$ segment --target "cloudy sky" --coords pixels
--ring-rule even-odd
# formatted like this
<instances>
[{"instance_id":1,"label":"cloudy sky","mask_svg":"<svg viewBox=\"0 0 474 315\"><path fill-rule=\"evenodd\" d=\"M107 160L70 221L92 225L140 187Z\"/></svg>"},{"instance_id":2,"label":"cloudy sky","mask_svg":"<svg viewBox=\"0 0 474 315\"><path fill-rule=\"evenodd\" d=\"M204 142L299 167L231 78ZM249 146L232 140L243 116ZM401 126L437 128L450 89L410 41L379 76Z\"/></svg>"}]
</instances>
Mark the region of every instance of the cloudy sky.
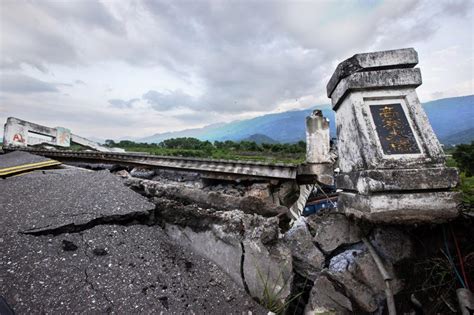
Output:
<instances>
[{"instance_id":1,"label":"cloudy sky","mask_svg":"<svg viewBox=\"0 0 474 315\"><path fill-rule=\"evenodd\" d=\"M424 84L417 91L422 102L445 97L474 94L474 0L440 1L391 0L387 1L216 1L66 0L46 1L0 0L0 125L9 115L50 126L64 126L81 135L102 138L136 137L252 117L267 113L303 108L329 103L325 93L325 86L337 63L359 52L413 47L418 51Z\"/></svg>"}]
</instances>

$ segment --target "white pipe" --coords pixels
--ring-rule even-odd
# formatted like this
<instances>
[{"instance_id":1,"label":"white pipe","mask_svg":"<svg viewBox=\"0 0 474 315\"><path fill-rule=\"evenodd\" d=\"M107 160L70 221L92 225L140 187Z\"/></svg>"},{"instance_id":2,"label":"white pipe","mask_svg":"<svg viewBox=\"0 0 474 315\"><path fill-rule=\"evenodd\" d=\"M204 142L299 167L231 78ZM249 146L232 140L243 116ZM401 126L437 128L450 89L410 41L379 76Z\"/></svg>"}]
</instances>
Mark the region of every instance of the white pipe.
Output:
<instances>
[{"instance_id":1,"label":"white pipe","mask_svg":"<svg viewBox=\"0 0 474 315\"><path fill-rule=\"evenodd\" d=\"M393 279L388 272L385 267L380 257L375 250L371 243L363 236L361 239L367 247L379 271L384 279L386 287L385 291L387 302L388 311L389 315L396 315L395 303L390 281Z\"/></svg>"}]
</instances>

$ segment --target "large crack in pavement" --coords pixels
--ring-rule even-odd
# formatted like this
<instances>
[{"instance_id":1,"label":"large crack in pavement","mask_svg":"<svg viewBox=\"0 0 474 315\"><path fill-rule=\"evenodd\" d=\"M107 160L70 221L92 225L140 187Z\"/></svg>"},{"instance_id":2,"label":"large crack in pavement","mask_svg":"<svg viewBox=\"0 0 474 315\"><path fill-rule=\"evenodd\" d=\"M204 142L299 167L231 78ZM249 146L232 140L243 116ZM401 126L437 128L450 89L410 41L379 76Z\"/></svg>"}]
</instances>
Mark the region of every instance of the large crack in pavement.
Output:
<instances>
[{"instance_id":1,"label":"large crack in pavement","mask_svg":"<svg viewBox=\"0 0 474 315\"><path fill-rule=\"evenodd\" d=\"M45 235L51 235L55 236L66 233L76 233L84 231L92 228L99 225L121 225L125 226L138 224L139 225L153 225L153 222L151 220L151 210L146 212L132 212L127 214L121 215L113 215L101 217L92 220L82 224L76 224L72 223L65 225L52 228L47 227L45 228L30 230L21 231L20 233L32 235L36 236Z\"/></svg>"},{"instance_id":2,"label":"large crack in pavement","mask_svg":"<svg viewBox=\"0 0 474 315\"><path fill-rule=\"evenodd\" d=\"M17 313L91 313L138 313L142 312L167 313L241 313L266 314L265 310L254 301L215 264L172 242L156 222L155 205L123 185L122 181L108 172L83 172L79 170L62 174L29 174L0 181L0 203L3 209L0 225L5 228L0 231L0 292Z\"/></svg>"}]
</instances>

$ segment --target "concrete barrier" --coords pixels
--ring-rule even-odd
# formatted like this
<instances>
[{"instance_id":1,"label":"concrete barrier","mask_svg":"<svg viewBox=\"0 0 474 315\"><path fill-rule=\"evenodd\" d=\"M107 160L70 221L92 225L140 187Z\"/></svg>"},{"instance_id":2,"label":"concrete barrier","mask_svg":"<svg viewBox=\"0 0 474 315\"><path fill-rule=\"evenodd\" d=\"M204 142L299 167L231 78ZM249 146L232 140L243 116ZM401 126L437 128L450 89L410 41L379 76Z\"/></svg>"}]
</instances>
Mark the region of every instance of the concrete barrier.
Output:
<instances>
[{"instance_id":1,"label":"concrete barrier","mask_svg":"<svg viewBox=\"0 0 474 315\"><path fill-rule=\"evenodd\" d=\"M27 148L25 147L41 144L47 144L62 147L70 147L71 142L103 152L124 152L124 150L107 148L87 139L71 133L69 129L61 127L57 127L53 128L37 124L16 118L12 117L9 117L6 122L4 128L3 146L6 148Z\"/></svg>"}]
</instances>

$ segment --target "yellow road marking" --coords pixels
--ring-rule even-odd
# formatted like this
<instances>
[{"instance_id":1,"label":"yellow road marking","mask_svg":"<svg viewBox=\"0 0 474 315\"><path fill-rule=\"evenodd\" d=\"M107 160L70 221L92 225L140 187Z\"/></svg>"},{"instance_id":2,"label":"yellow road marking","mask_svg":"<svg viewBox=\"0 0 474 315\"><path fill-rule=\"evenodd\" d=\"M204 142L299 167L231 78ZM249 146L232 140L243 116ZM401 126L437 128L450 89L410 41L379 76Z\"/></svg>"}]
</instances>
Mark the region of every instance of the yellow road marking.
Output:
<instances>
[{"instance_id":1,"label":"yellow road marking","mask_svg":"<svg viewBox=\"0 0 474 315\"><path fill-rule=\"evenodd\" d=\"M52 163L50 162L57 162L59 161L52 160L48 160L46 161L38 162L25 164L9 167L4 168L0 168L0 171L7 171L16 169L21 168L27 167L40 165Z\"/></svg>"},{"instance_id":2,"label":"yellow road marking","mask_svg":"<svg viewBox=\"0 0 474 315\"><path fill-rule=\"evenodd\" d=\"M61 162L53 160L48 161L26 164L18 166L8 168L0 169L0 176L2 176L19 172L21 172L26 170L30 170L45 167L57 165L61 165Z\"/></svg>"}]
</instances>

